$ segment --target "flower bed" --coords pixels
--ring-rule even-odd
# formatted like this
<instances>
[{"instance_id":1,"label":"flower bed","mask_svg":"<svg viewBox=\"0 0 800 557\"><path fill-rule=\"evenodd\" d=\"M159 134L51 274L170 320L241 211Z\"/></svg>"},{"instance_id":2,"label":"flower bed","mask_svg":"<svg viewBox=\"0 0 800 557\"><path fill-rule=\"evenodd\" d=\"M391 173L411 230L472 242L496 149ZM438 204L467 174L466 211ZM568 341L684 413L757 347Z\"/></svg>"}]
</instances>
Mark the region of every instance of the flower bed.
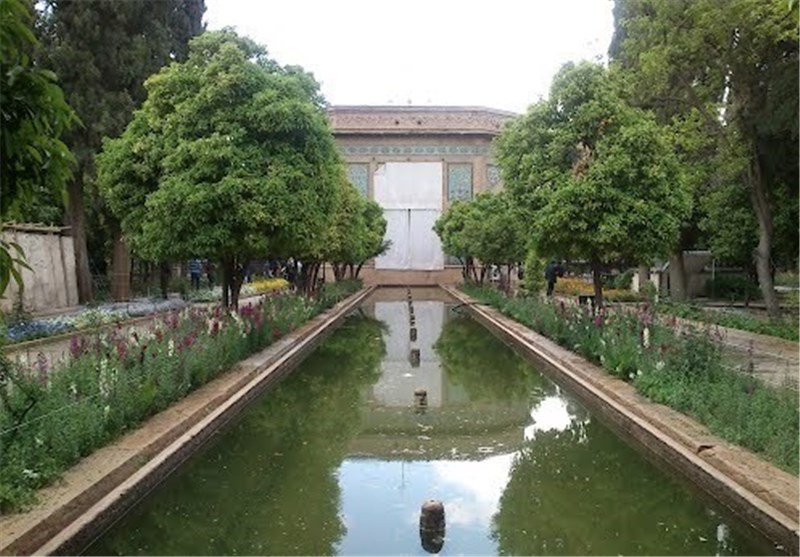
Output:
<instances>
[{"instance_id":1,"label":"flower bed","mask_svg":"<svg viewBox=\"0 0 800 557\"><path fill-rule=\"evenodd\" d=\"M676 327L668 321L659 321L645 304L635 313L623 311L593 315L585 308L531 298L511 298L491 288L463 285L463 291L565 347L579 353L621 379L631 382L644 396L692 416L725 439L753 450L784 469L797 475L800 428L800 411L796 391L769 388L749 374L727 368L722 362L719 343L710 329L698 330Z\"/></svg>"},{"instance_id":2,"label":"flower bed","mask_svg":"<svg viewBox=\"0 0 800 557\"><path fill-rule=\"evenodd\" d=\"M567 277L558 279L555 285L554 293L568 296L589 295L593 295L594 291L593 284L580 278L570 277ZM603 294L605 301L618 302L644 301L644 297L640 294L629 290L609 288L603 288Z\"/></svg>"},{"instance_id":3,"label":"flower bed","mask_svg":"<svg viewBox=\"0 0 800 557\"><path fill-rule=\"evenodd\" d=\"M179 300L158 300L156 301L141 301L107 304L97 308L86 308L77 313L49 318L28 319L19 321L6 326L5 336L8 343L14 343L37 339L118 322L122 320L180 308L186 306L186 302Z\"/></svg>"},{"instance_id":4,"label":"flower bed","mask_svg":"<svg viewBox=\"0 0 800 557\"><path fill-rule=\"evenodd\" d=\"M188 308L159 316L148 331L123 337L120 329L72 339L70 350L73 357L62 369L48 370L44 361L32 373L13 368L7 358L0 361L0 511L16 510L31 500L35 490L51 482L72 464L226 370L242 359L261 349L360 288L360 283L350 281L327 286L313 299L289 293L276 294L253 304L246 304L233 314L219 308Z\"/></svg>"}]
</instances>

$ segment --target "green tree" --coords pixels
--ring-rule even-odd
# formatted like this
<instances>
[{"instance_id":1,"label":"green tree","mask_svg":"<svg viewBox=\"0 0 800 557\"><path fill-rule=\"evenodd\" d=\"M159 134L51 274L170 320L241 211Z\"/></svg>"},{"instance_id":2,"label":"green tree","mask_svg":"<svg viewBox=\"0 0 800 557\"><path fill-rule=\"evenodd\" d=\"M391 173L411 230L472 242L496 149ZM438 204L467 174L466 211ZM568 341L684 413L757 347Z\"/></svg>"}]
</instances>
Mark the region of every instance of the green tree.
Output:
<instances>
[{"instance_id":1,"label":"green tree","mask_svg":"<svg viewBox=\"0 0 800 557\"><path fill-rule=\"evenodd\" d=\"M621 260L646 260L668 253L677 240L679 229L691 207L691 200L666 131L648 113L625 104L604 67L590 63L566 64L554 78L549 99L533 105L525 115L513 121L499 137L498 157L510 195L522 212L537 253L543 256L585 260L591 264L597 305L603 306L601 268Z\"/></svg>"},{"instance_id":2,"label":"green tree","mask_svg":"<svg viewBox=\"0 0 800 557\"><path fill-rule=\"evenodd\" d=\"M502 282L501 286L505 288L510 284L509 279L512 267L522 261L525 255L525 240L519 214L505 191L498 193L480 193L474 200L465 202L459 201L450 206L437 221L434 227L442 242L444 253L458 257L463 263L462 274L465 280L472 279L482 283L488 267L492 265L505 266L505 272L501 272ZM474 266L474 259L480 260L483 268L478 279Z\"/></svg>"},{"instance_id":3,"label":"green tree","mask_svg":"<svg viewBox=\"0 0 800 557\"><path fill-rule=\"evenodd\" d=\"M770 270L776 259L797 262L798 131L798 17L796 5L777 0L735 0L723 3L712 0L617 0L615 6L616 30L611 49L611 56L631 74L633 102L640 105L665 107L674 118L702 116L705 130L715 143L715 150L731 163L740 158L738 174L733 178L714 176L711 186L727 188L737 185L744 190L745 196L717 195L717 199L749 199L758 232L752 239L752 252L761 290L771 317L780 315ZM735 245L739 240L723 235L711 243ZM731 167L705 159L728 172Z\"/></svg>"},{"instance_id":4,"label":"green tree","mask_svg":"<svg viewBox=\"0 0 800 557\"><path fill-rule=\"evenodd\" d=\"M471 202L458 200L451 204L435 223L434 229L441 241L444 253L458 258L462 264L462 276L464 280L471 280L482 283L483 274L478 278L473 259L473 243L470 236L471 230L468 225L471 219L470 215L472 208Z\"/></svg>"},{"instance_id":5,"label":"green tree","mask_svg":"<svg viewBox=\"0 0 800 557\"><path fill-rule=\"evenodd\" d=\"M471 217L467 225L471 230L470 236L473 238L472 253L485 266L496 265L500 268L501 288L507 290L510 285L510 277L512 268L524 259L526 242L520 217L506 191L495 193L480 193L471 202Z\"/></svg>"},{"instance_id":6,"label":"green tree","mask_svg":"<svg viewBox=\"0 0 800 557\"><path fill-rule=\"evenodd\" d=\"M73 156L61 139L61 135L77 123L77 118L67 103L53 73L34 64L30 56L37 43L31 27L33 17L26 3L20 0L0 0L0 108L2 123L0 127L0 220L22 220L28 207L44 197L60 200L66 183L71 176ZM12 277L22 287L21 277L15 267L24 264L24 255L16 244L1 240L0 245L0 297Z\"/></svg>"},{"instance_id":7,"label":"green tree","mask_svg":"<svg viewBox=\"0 0 800 557\"><path fill-rule=\"evenodd\" d=\"M389 246L388 241L384 241L386 222L381 208L376 202L363 197L353 185L343 177L338 193L334 221L330 229L330 235L326 243L325 258L332 264L336 280L342 280L349 271L349 278L357 278L361 268L366 261L383 253Z\"/></svg>"},{"instance_id":8,"label":"green tree","mask_svg":"<svg viewBox=\"0 0 800 557\"><path fill-rule=\"evenodd\" d=\"M202 30L202 16L205 9L204 0L127 0L123 2L110 2L106 0L46 0L42 5L38 30L42 44L40 58L45 65L53 68L62 83L68 101L85 125L67 136L66 141L77 157L77 171L68 186L69 219L74 240L79 300L84 303L92 298L92 286L89 251L87 247L87 227L102 216L107 221L116 244L122 241L118 224L107 215L92 186L94 174L94 155L100 149L103 136L117 137L130 121L133 110L145 99L144 80L166 64L185 57L188 39ZM115 249L115 275L127 276L127 249ZM89 238L97 258L104 264L102 245L106 242L103 238Z\"/></svg>"},{"instance_id":9,"label":"green tree","mask_svg":"<svg viewBox=\"0 0 800 557\"><path fill-rule=\"evenodd\" d=\"M206 257L221 261L225 303L236 307L245 264L254 257L267 254L321 260L342 175L341 163L323 110L316 82L296 67L282 67L267 56L264 48L228 30L205 33L191 41L188 61L166 67L146 82L148 98L120 138L107 141L102 155L98 156L99 180L106 199L135 250L145 258L156 261L171 258Z\"/></svg>"}]
</instances>

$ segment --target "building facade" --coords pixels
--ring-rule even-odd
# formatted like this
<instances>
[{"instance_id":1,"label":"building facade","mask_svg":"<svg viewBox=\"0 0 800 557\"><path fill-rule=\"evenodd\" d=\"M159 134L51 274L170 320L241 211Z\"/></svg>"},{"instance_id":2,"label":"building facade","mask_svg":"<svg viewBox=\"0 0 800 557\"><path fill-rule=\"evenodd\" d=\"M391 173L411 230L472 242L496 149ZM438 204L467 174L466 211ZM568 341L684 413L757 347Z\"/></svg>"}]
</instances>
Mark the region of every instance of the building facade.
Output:
<instances>
[{"instance_id":1,"label":"building facade","mask_svg":"<svg viewBox=\"0 0 800 557\"><path fill-rule=\"evenodd\" d=\"M453 201L470 199L479 192L496 190L501 187L499 170L493 154L492 141L500 132L503 123L516 115L509 112L476 107L354 106L333 106L327 111L338 147L346 162L349 179L362 194L378 202L383 208L387 223L387 239L392 242L388 252L364 266L362 276L366 284L405 285L436 284L453 284L461 279L459 262L443 255L438 237L431 227Z\"/></svg>"}]
</instances>

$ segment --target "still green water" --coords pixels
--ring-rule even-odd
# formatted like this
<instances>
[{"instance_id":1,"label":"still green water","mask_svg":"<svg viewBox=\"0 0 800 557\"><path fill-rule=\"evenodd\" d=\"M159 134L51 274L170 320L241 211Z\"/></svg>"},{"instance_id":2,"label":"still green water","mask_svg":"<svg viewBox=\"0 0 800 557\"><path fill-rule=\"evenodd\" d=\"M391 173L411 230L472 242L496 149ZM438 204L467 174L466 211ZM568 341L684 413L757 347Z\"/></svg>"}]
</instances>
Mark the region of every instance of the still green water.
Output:
<instances>
[{"instance_id":1,"label":"still green water","mask_svg":"<svg viewBox=\"0 0 800 557\"><path fill-rule=\"evenodd\" d=\"M573 399L479 325L440 301L414 301L418 341L409 340L409 312L407 302L367 301L361 315L353 316L289 377L250 406L233 426L227 428L87 550L88 554L119 555L427 555L419 540L420 505L431 497L444 502L447 531L441 555L633 554L640 555L777 554L776 547L730 518L691 489L660 470L617 437ZM428 404L424 414L414 403L414 390L426 388Z\"/></svg>"}]
</instances>

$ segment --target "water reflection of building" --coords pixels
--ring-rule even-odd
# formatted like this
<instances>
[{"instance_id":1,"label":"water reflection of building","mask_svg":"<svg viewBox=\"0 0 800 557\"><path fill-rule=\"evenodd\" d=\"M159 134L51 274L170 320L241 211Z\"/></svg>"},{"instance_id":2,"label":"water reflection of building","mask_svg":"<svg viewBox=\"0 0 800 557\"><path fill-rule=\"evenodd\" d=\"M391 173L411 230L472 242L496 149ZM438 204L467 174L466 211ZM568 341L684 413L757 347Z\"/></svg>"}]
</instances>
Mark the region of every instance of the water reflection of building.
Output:
<instances>
[{"instance_id":1,"label":"water reflection of building","mask_svg":"<svg viewBox=\"0 0 800 557\"><path fill-rule=\"evenodd\" d=\"M353 454L383 458L415 458L482 459L492 454L510 453L519 449L537 428L547 428L548 412L557 427L567 427L575 416L572 408L567 408L555 386L547 382L548 387L519 393L514 397L500 401L490 397L472 398L463 385L449 376L441 362L435 346L449 320L455 317L452 302L443 299L412 301L418 335L414 341L409 333L409 306L405 299L405 289L380 291L365 307L363 311L385 323L384 340L387 353L381 366L381 378L361 396L365 402L361 432L351 445ZM414 391L421 388L427 391L428 408L424 416L414 411ZM413 363L410 355L416 349L419 353L419 364ZM539 411L539 397L547 401ZM508 369L509 374L517 373L515 369ZM416 290L414 297L423 297Z\"/></svg>"}]
</instances>

